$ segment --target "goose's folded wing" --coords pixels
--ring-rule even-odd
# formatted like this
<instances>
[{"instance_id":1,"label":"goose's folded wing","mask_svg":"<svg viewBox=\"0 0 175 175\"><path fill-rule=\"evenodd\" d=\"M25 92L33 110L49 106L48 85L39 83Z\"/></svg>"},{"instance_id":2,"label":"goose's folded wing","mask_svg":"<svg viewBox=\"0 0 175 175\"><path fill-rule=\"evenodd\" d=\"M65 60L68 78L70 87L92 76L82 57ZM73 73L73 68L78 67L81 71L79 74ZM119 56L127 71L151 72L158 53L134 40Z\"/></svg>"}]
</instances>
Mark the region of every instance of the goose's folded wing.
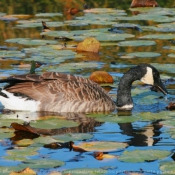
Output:
<instances>
[{"instance_id":1,"label":"goose's folded wing","mask_svg":"<svg viewBox=\"0 0 175 175\"><path fill-rule=\"evenodd\" d=\"M47 72L40 75L30 74L26 75L22 75L14 76L6 80L7 83L9 80L9 85L6 86L5 89L6 90L13 93L19 93L24 94L35 100L48 99L53 99L53 100L57 98L65 98L65 100L77 99L81 101L81 100L85 101L86 100L93 100L101 98L104 96L108 96L105 90L97 84L90 80L81 77L68 74L63 74L52 72ZM11 81L13 83L10 83L10 79Z\"/></svg>"}]
</instances>

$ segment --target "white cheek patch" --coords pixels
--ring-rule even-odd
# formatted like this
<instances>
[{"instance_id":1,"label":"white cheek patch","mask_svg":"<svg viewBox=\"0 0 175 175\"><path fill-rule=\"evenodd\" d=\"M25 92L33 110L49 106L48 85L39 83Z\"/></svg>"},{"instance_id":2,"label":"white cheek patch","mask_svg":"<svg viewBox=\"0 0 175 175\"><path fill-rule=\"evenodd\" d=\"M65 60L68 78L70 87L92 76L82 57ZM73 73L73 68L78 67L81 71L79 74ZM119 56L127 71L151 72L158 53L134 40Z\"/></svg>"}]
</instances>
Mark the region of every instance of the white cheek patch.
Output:
<instances>
[{"instance_id":1,"label":"white cheek patch","mask_svg":"<svg viewBox=\"0 0 175 175\"><path fill-rule=\"evenodd\" d=\"M154 85L154 82L152 70L150 67L147 67L147 71L145 75L143 75L145 76L141 78L141 81L146 84Z\"/></svg>"}]
</instances>

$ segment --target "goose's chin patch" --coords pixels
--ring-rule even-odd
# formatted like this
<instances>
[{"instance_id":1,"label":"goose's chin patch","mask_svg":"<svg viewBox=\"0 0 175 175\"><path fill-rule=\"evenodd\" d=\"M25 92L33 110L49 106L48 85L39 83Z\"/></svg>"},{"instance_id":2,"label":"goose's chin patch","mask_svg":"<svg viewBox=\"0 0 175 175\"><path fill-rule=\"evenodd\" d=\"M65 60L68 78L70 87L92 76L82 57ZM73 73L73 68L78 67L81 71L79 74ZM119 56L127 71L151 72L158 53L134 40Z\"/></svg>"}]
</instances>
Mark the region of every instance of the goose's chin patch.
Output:
<instances>
[{"instance_id":1,"label":"goose's chin patch","mask_svg":"<svg viewBox=\"0 0 175 175\"><path fill-rule=\"evenodd\" d=\"M141 78L141 81L146 84L153 85L154 84L153 73L151 68L149 67L147 67L147 71L145 75L143 75L145 76Z\"/></svg>"},{"instance_id":2,"label":"goose's chin patch","mask_svg":"<svg viewBox=\"0 0 175 175\"><path fill-rule=\"evenodd\" d=\"M133 106L133 104L127 104L129 105L125 105L120 107L117 106L117 110L132 110Z\"/></svg>"}]
</instances>

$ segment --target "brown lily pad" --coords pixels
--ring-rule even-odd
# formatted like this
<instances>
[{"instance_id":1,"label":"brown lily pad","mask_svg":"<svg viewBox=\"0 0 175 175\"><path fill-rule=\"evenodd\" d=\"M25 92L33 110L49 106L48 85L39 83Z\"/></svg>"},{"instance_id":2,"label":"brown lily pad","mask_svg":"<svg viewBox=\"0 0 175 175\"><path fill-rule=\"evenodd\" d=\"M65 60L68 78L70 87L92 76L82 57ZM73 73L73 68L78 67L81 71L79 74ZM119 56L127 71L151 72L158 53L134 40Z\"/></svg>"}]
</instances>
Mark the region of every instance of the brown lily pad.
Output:
<instances>
[{"instance_id":1,"label":"brown lily pad","mask_svg":"<svg viewBox=\"0 0 175 175\"><path fill-rule=\"evenodd\" d=\"M24 169L20 171L16 172L11 172L10 175L36 175L36 172L31 169L27 167L27 168Z\"/></svg>"},{"instance_id":2,"label":"brown lily pad","mask_svg":"<svg viewBox=\"0 0 175 175\"><path fill-rule=\"evenodd\" d=\"M158 6L158 2L157 4L156 0L132 0L131 7L131 8L138 7L157 7Z\"/></svg>"},{"instance_id":3,"label":"brown lily pad","mask_svg":"<svg viewBox=\"0 0 175 175\"><path fill-rule=\"evenodd\" d=\"M77 51L84 51L98 53L99 51L100 46L100 42L94 38L93 37L89 37L87 38L82 42L79 43L77 47Z\"/></svg>"},{"instance_id":4,"label":"brown lily pad","mask_svg":"<svg viewBox=\"0 0 175 175\"><path fill-rule=\"evenodd\" d=\"M104 71L97 71L93 72L90 76L89 79L97 83L113 83L114 81L112 76L108 73Z\"/></svg>"},{"instance_id":5,"label":"brown lily pad","mask_svg":"<svg viewBox=\"0 0 175 175\"><path fill-rule=\"evenodd\" d=\"M170 102L168 106L167 105L166 109L171 110L175 110L175 102Z\"/></svg>"}]
</instances>

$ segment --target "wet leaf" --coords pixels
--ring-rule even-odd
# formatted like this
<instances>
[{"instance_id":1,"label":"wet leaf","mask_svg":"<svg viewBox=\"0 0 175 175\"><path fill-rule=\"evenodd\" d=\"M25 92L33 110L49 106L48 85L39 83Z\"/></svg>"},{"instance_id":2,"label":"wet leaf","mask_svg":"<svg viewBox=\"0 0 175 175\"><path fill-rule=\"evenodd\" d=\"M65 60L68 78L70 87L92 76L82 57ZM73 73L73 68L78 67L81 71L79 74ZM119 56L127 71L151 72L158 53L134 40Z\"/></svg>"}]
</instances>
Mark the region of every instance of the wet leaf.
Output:
<instances>
[{"instance_id":1,"label":"wet leaf","mask_svg":"<svg viewBox=\"0 0 175 175\"><path fill-rule=\"evenodd\" d=\"M173 64L165 64L154 63L150 64L152 65L161 72L171 73L175 73L175 69L174 71L175 65Z\"/></svg>"},{"instance_id":2,"label":"wet leaf","mask_svg":"<svg viewBox=\"0 0 175 175\"><path fill-rule=\"evenodd\" d=\"M68 133L64 134L53 136L53 139L56 139L58 141L63 141L61 142L65 141L64 142L74 141L87 140L92 138L94 136L92 134L84 133Z\"/></svg>"},{"instance_id":3,"label":"wet leaf","mask_svg":"<svg viewBox=\"0 0 175 175\"><path fill-rule=\"evenodd\" d=\"M77 62L71 63L63 63L60 65L54 66L50 66L48 70L49 71L64 72L73 72L73 71L86 69L99 68L103 67L103 64L98 62L92 61L90 62L81 62L75 63Z\"/></svg>"},{"instance_id":4,"label":"wet leaf","mask_svg":"<svg viewBox=\"0 0 175 175\"><path fill-rule=\"evenodd\" d=\"M45 145L45 144L49 144L53 143L57 141L57 140L53 138L55 137L41 135L40 137L34 139L33 142L32 146L34 147L35 145L37 147Z\"/></svg>"},{"instance_id":5,"label":"wet leaf","mask_svg":"<svg viewBox=\"0 0 175 175\"><path fill-rule=\"evenodd\" d=\"M162 159L168 157L171 153L171 152L163 150L135 150L133 151L124 151L124 152L118 159L119 161L130 162L134 163L138 162L153 161L160 159Z\"/></svg>"},{"instance_id":6,"label":"wet leaf","mask_svg":"<svg viewBox=\"0 0 175 175\"><path fill-rule=\"evenodd\" d=\"M138 38L140 39L158 39L167 40L174 39L175 38L175 34L149 34L151 35L147 35L140 37Z\"/></svg>"},{"instance_id":7,"label":"wet leaf","mask_svg":"<svg viewBox=\"0 0 175 175\"><path fill-rule=\"evenodd\" d=\"M20 171L16 172L12 172L8 175L37 175L36 172L31 169L27 167L27 168L24 169Z\"/></svg>"},{"instance_id":8,"label":"wet leaf","mask_svg":"<svg viewBox=\"0 0 175 175\"><path fill-rule=\"evenodd\" d=\"M175 103L171 102L170 102L168 106L166 108L170 110L175 110Z\"/></svg>"},{"instance_id":9,"label":"wet leaf","mask_svg":"<svg viewBox=\"0 0 175 175\"><path fill-rule=\"evenodd\" d=\"M61 161L52 159L29 159L31 160L27 160L22 163L24 164L20 164L19 167L24 168L27 166L28 167L38 169L45 169L57 167L64 165L65 163Z\"/></svg>"},{"instance_id":10,"label":"wet leaf","mask_svg":"<svg viewBox=\"0 0 175 175\"><path fill-rule=\"evenodd\" d=\"M21 169L17 166L0 166L0 169L1 175L8 175L13 171L18 171Z\"/></svg>"},{"instance_id":11,"label":"wet leaf","mask_svg":"<svg viewBox=\"0 0 175 175\"><path fill-rule=\"evenodd\" d=\"M38 153L37 150L38 152L38 148L30 147L16 147L16 148L11 150L7 150L7 154L9 155L3 157L4 159L11 160L19 161L23 161L27 159L27 157L35 155L39 154Z\"/></svg>"},{"instance_id":12,"label":"wet leaf","mask_svg":"<svg viewBox=\"0 0 175 175\"><path fill-rule=\"evenodd\" d=\"M123 41L118 43L117 45L120 46L149 46L154 45L157 43L155 41L141 40L134 40L130 41Z\"/></svg>"},{"instance_id":13,"label":"wet leaf","mask_svg":"<svg viewBox=\"0 0 175 175\"><path fill-rule=\"evenodd\" d=\"M0 128L0 140L2 140L13 137L15 134L14 135L14 130L11 128L6 128L2 127L4 128Z\"/></svg>"},{"instance_id":14,"label":"wet leaf","mask_svg":"<svg viewBox=\"0 0 175 175\"><path fill-rule=\"evenodd\" d=\"M30 139L23 139L21 140L15 141L14 143L19 146L22 147L26 147L32 144L34 142Z\"/></svg>"},{"instance_id":15,"label":"wet leaf","mask_svg":"<svg viewBox=\"0 0 175 175\"><path fill-rule=\"evenodd\" d=\"M175 162L173 161L174 162L170 161L168 162L161 162L160 165L160 169L164 175L164 173L167 174L174 174L175 172Z\"/></svg>"},{"instance_id":16,"label":"wet leaf","mask_svg":"<svg viewBox=\"0 0 175 175\"><path fill-rule=\"evenodd\" d=\"M90 13L88 12L93 13L115 13L113 14L118 13L123 13L126 11L122 10L118 10L114 8L94 8L90 9L84 10L85 13Z\"/></svg>"},{"instance_id":17,"label":"wet leaf","mask_svg":"<svg viewBox=\"0 0 175 175\"><path fill-rule=\"evenodd\" d=\"M57 44L57 41L53 40L47 40L33 39L34 40L27 38L14 38L12 39L7 39L6 42L12 43L16 43L24 45L44 45L53 44Z\"/></svg>"},{"instance_id":18,"label":"wet leaf","mask_svg":"<svg viewBox=\"0 0 175 175\"><path fill-rule=\"evenodd\" d=\"M128 56L132 56L144 58L151 57L158 57L162 55L160 53L152 52L135 52L126 54Z\"/></svg>"},{"instance_id":19,"label":"wet leaf","mask_svg":"<svg viewBox=\"0 0 175 175\"><path fill-rule=\"evenodd\" d=\"M27 28L37 27L41 27L42 26L41 21L42 20L38 20L34 21L27 21L29 22L25 21L27 22L23 21L20 21L20 24L16 25L16 27ZM47 25L50 27L60 27L64 25L64 23L62 22L47 22ZM45 20L43 21L49 21L47 20L43 19Z\"/></svg>"},{"instance_id":20,"label":"wet leaf","mask_svg":"<svg viewBox=\"0 0 175 175\"><path fill-rule=\"evenodd\" d=\"M67 174L76 175L82 175L80 174L84 175L86 174L93 175L101 175L106 174L107 171L99 168L78 168L76 169L71 169L64 171L63 170L63 175L69 175Z\"/></svg>"},{"instance_id":21,"label":"wet leaf","mask_svg":"<svg viewBox=\"0 0 175 175\"><path fill-rule=\"evenodd\" d=\"M2 118L1 116L0 121L0 127L5 127L3 126L10 127L11 125L11 123L16 122L21 123L21 124L25 121L18 119L10 119ZM5 116L4 114L3 116Z\"/></svg>"},{"instance_id":22,"label":"wet leaf","mask_svg":"<svg viewBox=\"0 0 175 175\"><path fill-rule=\"evenodd\" d=\"M0 57L5 58L20 58L25 56L25 54L20 51L0 51Z\"/></svg>"},{"instance_id":23,"label":"wet leaf","mask_svg":"<svg viewBox=\"0 0 175 175\"><path fill-rule=\"evenodd\" d=\"M84 51L98 53L99 52L100 42L94 38L92 37L88 37L90 38L87 38L82 42L79 43L76 49L78 51Z\"/></svg>"},{"instance_id":24,"label":"wet leaf","mask_svg":"<svg viewBox=\"0 0 175 175\"><path fill-rule=\"evenodd\" d=\"M93 72L90 76L89 79L97 83L113 83L114 81L112 76L108 73L104 71L97 71Z\"/></svg>"},{"instance_id":25,"label":"wet leaf","mask_svg":"<svg viewBox=\"0 0 175 175\"><path fill-rule=\"evenodd\" d=\"M43 129L56 129L64 127L72 127L77 126L80 124L78 123L73 121L63 120L59 119L59 120L56 118L50 118L52 119L42 120L38 120L34 122L31 121L30 123L32 127Z\"/></svg>"},{"instance_id":26,"label":"wet leaf","mask_svg":"<svg viewBox=\"0 0 175 175\"><path fill-rule=\"evenodd\" d=\"M103 141L99 142L98 141L94 142L83 142L78 145L75 145L78 147L86 151L98 151L102 152L107 151L111 151L116 150L123 149L128 146L126 143L114 142L101 142Z\"/></svg>"},{"instance_id":27,"label":"wet leaf","mask_svg":"<svg viewBox=\"0 0 175 175\"><path fill-rule=\"evenodd\" d=\"M64 15L61 13L39 13L34 16L39 17L49 17L60 16Z\"/></svg>"}]
</instances>

